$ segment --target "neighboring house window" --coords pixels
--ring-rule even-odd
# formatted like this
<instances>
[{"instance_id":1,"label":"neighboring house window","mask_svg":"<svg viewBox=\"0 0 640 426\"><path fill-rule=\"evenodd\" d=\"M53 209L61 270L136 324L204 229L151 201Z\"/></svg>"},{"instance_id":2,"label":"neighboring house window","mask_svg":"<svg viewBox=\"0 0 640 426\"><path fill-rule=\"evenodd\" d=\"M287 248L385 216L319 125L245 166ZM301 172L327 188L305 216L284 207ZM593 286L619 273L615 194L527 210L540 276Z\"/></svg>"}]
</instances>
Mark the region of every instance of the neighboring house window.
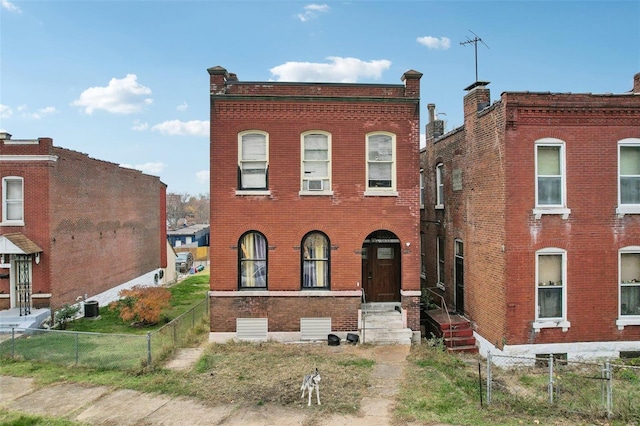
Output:
<instances>
[{"instance_id":1,"label":"neighboring house window","mask_svg":"<svg viewBox=\"0 0 640 426\"><path fill-rule=\"evenodd\" d=\"M322 288L329 289L330 251L329 240L325 234L316 231L308 233L303 239L301 252L302 258L302 288Z\"/></svg>"},{"instance_id":2,"label":"neighboring house window","mask_svg":"<svg viewBox=\"0 0 640 426\"><path fill-rule=\"evenodd\" d=\"M419 198L420 202L420 208L423 209L424 209L424 195L425 197L424 190L424 171L422 168L420 171L420 194Z\"/></svg>"},{"instance_id":3,"label":"neighboring house window","mask_svg":"<svg viewBox=\"0 0 640 426\"><path fill-rule=\"evenodd\" d=\"M310 194L325 194L331 190L331 139L329 134L318 132L309 132L302 135L302 165L301 169L302 173L302 192Z\"/></svg>"},{"instance_id":4,"label":"neighboring house window","mask_svg":"<svg viewBox=\"0 0 640 426\"><path fill-rule=\"evenodd\" d=\"M634 246L632 247L626 247L620 250L619 255L619 287L620 312L617 324L620 328L626 325L640 325L640 247Z\"/></svg>"},{"instance_id":5,"label":"neighboring house window","mask_svg":"<svg viewBox=\"0 0 640 426\"><path fill-rule=\"evenodd\" d=\"M242 236L239 241L239 288L244 289L267 289L267 240L261 233L254 231L249 231Z\"/></svg>"},{"instance_id":6,"label":"neighboring house window","mask_svg":"<svg viewBox=\"0 0 640 426\"><path fill-rule=\"evenodd\" d=\"M426 243L425 234L424 232L420 232L421 252L421 277L422 279L426 279Z\"/></svg>"},{"instance_id":7,"label":"neighboring house window","mask_svg":"<svg viewBox=\"0 0 640 426\"><path fill-rule=\"evenodd\" d=\"M2 179L2 223L8 225L14 224L19 225L24 225L24 183L22 177L6 177Z\"/></svg>"},{"instance_id":8,"label":"neighboring house window","mask_svg":"<svg viewBox=\"0 0 640 426\"><path fill-rule=\"evenodd\" d=\"M249 131L239 134L239 161L238 165L239 175L239 186L240 190L266 190L268 187L267 176L268 178L268 134L264 132Z\"/></svg>"},{"instance_id":9,"label":"neighboring house window","mask_svg":"<svg viewBox=\"0 0 640 426\"><path fill-rule=\"evenodd\" d=\"M536 190L534 215L538 218L543 214L562 214L564 219L568 218L570 210L566 208L566 188L565 165L565 147L564 142L558 139L550 138L543 138L535 142L535 156L536 178L535 184Z\"/></svg>"},{"instance_id":10,"label":"neighboring house window","mask_svg":"<svg viewBox=\"0 0 640 426\"><path fill-rule=\"evenodd\" d=\"M640 214L640 139L634 138L621 140L618 144L618 207L617 212L619 215L630 214Z\"/></svg>"},{"instance_id":11,"label":"neighboring house window","mask_svg":"<svg viewBox=\"0 0 640 426\"><path fill-rule=\"evenodd\" d=\"M443 290L445 289L445 249L444 240L441 236L437 236L437 259L438 263L437 268L438 277L437 287Z\"/></svg>"},{"instance_id":12,"label":"neighboring house window","mask_svg":"<svg viewBox=\"0 0 640 426\"><path fill-rule=\"evenodd\" d=\"M566 251L556 248L547 248L537 251L536 256L536 320L533 325L535 329L554 327L561 327L566 331L570 325L566 319Z\"/></svg>"},{"instance_id":13,"label":"neighboring house window","mask_svg":"<svg viewBox=\"0 0 640 426\"><path fill-rule=\"evenodd\" d=\"M395 159L395 135L388 133L374 133L367 135L366 139L367 171L367 191L364 195L397 195L395 177L396 172Z\"/></svg>"},{"instance_id":14,"label":"neighboring house window","mask_svg":"<svg viewBox=\"0 0 640 426\"><path fill-rule=\"evenodd\" d=\"M444 191L443 168L443 164L441 163L436 166L436 204L435 208L439 209L444 208Z\"/></svg>"}]
</instances>

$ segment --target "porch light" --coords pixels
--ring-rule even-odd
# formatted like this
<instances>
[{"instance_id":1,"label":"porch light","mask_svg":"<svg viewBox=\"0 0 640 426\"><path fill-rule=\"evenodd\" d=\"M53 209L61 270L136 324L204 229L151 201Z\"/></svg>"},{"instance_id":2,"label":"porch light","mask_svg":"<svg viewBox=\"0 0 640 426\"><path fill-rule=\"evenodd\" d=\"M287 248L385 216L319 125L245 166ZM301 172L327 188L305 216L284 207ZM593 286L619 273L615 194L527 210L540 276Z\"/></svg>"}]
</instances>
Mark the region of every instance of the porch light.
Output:
<instances>
[{"instance_id":1,"label":"porch light","mask_svg":"<svg viewBox=\"0 0 640 426\"><path fill-rule=\"evenodd\" d=\"M40 263L40 253L38 252L39 253L35 253L35 263L38 264Z\"/></svg>"}]
</instances>

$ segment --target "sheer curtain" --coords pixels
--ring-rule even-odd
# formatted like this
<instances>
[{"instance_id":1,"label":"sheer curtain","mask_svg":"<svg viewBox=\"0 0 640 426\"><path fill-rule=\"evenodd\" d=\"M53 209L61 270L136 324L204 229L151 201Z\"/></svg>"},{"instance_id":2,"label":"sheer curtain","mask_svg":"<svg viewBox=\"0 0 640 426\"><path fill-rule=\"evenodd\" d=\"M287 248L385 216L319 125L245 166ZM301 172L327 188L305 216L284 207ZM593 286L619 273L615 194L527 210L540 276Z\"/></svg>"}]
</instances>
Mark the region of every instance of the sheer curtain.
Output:
<instances>
[{"instance_id":1,"label":"sheer curtain","mask_svg":"<svg viewBox=\"0 0 640 426\"><path fill-rule=\"evenodd\" d=\"M323 235L319 233L315 233L307 236L304 241L303 246L303 281L302 286L307 288L318 287L328 287L328 268L329 246L327 238Z\"/></svg>"},{"instance_id":2,"label":"sheer curtain","mask_svg":"<svg viewBox=\"0 0 640 426\"><path fill-rule=\"evenodd\" d=\"M241 287L250 287L265 288L267 284L267 264L266 260L267 246L266 240L263 235L255 232L244 234L240 244L241 262Z\"/></svg>"}]
</instances>

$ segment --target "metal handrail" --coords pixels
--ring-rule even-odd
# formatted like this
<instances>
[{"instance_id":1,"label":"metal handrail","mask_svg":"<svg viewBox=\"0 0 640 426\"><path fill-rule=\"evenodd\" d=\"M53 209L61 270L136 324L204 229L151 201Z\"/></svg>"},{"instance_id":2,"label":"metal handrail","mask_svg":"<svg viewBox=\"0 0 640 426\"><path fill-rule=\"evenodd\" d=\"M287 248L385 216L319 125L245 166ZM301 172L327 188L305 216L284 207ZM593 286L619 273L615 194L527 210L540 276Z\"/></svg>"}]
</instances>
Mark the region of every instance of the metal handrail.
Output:
<instances>
[{"instance_id":1,"label":"metal handrail","mask_svg":"<svg viewBox=\"0 0 640 426\"><path fill-rule=\"evenodd\" d=\"M452 339L453 335L453 331L452 327L451 318L444 297L436 292L429 288L424 288L441 300L440 308L446 313L447 317L449 326L448 331L450 340L452 347L455 347L455 341Z\"/></svg>"},{"instance_id":2,"label":"metal handrail","mask_svg":"<svg viewBox=\"0 0 640 426\"><path fill-rule=\"evenodd\" d=\"M361 344L365 344L365 332L366 328L365 324L365 320L367 312L366 297L364 287L361 287L361 298L362 304L361 302L362 318L362 337Z\"/></svg>"}]
</instances>

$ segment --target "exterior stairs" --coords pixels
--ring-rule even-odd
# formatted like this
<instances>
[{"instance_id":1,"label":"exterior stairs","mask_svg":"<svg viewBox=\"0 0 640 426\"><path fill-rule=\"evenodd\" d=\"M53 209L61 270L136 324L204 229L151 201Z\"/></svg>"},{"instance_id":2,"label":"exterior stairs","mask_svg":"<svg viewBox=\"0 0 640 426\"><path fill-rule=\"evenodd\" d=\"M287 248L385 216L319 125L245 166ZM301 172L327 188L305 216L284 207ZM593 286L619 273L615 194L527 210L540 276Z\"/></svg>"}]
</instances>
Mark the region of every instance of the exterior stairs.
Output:
<instances>
[{"instance_id":1,"label":"exterior stairs","mask_svg":"<svg viewBox=\"0 0 640 426\"><path fill-rule=\"evenodd\" d=\"M423 322L425 326L426 337L430 338L432 334L438 338L442 338L447 351L452 352L478 353L478 349L471 325L469 320L455 313L449 313L442 309L426 310L426 317Z\"/></svg>"},{"instance_id":2,"label":"exterior stairs","mask_svg":"<svg viewBox=\"0 0 640 426\"><path fill-rule=\"evenodd\" d=\"M0 311L0 333L11 333L13 330L21 332L25 329L34 328L39 328L43 321L51 316L51 311L45 308L35 309L31 309L30 315L20 316L20 311L17 307L10 309Z\"/></svg>"},{"instance_id":3,"label":"exterior stairs","mask_svg":"<svg viewBox=\"0 0 640 426\"><path fill-rule=\"evenodd\" d=\"M413 333L411 329L405 327L399 303L363 303L361 308L360 331L360 342L377 345L410 345Z\"/></svg>"}]
</instances>

